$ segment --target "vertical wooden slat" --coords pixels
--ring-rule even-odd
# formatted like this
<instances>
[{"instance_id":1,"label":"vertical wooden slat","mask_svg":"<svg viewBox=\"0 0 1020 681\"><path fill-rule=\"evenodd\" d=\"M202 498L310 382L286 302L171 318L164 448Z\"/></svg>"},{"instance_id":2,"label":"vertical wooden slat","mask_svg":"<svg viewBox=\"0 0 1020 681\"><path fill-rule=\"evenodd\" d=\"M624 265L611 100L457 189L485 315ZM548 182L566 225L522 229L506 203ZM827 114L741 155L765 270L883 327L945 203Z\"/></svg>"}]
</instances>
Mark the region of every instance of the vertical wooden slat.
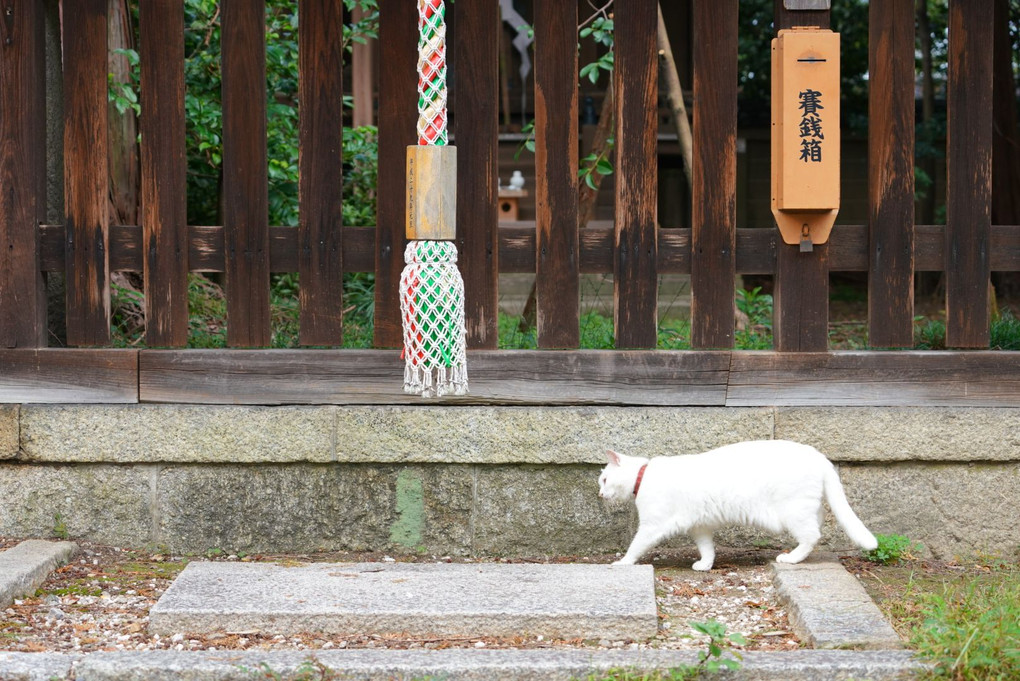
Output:
<instances>
[{"instance_id":1,"label":"vertical wooden slat","mask_svg":"<svg viewBox=\"0 0 1020 681\"><path fill-rule=\"evenodd\" d=\"M874 347L909 347L913 345L914 196L914 4L911 0L872 0L869 7L869 181L869 247L870 251L868 297L869 344Z\"/></svg>"},{"instance_id":2,"label":"vertical wooden slat","mask_svg":"<svg viewBox=\"0 0 1020 681\"><path fill-rule=\"evenodd\" d=\"M353 125L357 127L373 125L375 121L374 104L373 100L375 85L374 65L375 59L376 41L366 43L354 42L352 49L351 59L352 69ZM360 5L355 5L352 14L352 22L357 23L364 19L365 12Z\"/></svg>"},{"instance_id":3,"label":"vertical wooden slat","mask_svg":"<svg viewBox=\"0 0 1020 681\"><path fill-rule=\"evenodd\" d=\"M417 14L415 3L407 0L380 0L379 43L385 47L386 57L379 63L379 129L375 274L375 315L373 343L375 347L396 347L402 345L402 335L399 305L399 278L404 265L406 184L406 147L416 143L417 93Z\"/></svg>"},{"instance_id":4,"label":"vertical wooden slat","mask_svg":"<svg viewBox=\"0 0 1020 681\"><path fill-rule=\"evenodd\" d=\"M816 244L810 253L801 253L798 245L788 245L779 240L777 244L773 328L775 349L784 352L807 351L825 351L828 347L828 244ZM798 11L785 9L783 0L774 0L774 24L776 31L799 25L808 25L826 28L830 26L829 10Z\"/></svg>"},{"instance_id":5,"label":"vertical wooden slat","mask_svg":"<svg viewBox=\"0 0 1020 681\"><path fill-rule=\"evenodd\" d=\"M737 0L717 0L713 2L694 2L694 75L693 180L691 286L691 337L694 348L731 348L734 340L734 285L736 273L736 163L738 8Z\"/></svg>"},{"instance_id":6,"label":"vertical wooden slat","mask_svg":"<svg viewBox=\"0 0 1020 681\"><path fill-rule=\"evenodd\" d=\"M535 6L535 52L536 277L538 346L542 348L576 348L579 344L579 246L577 218L578 204L577 160L578 155L577 72L577 5L573 2L542 3Z\"/></svg>"},{"instance_id":7,"label":"vertical wooden slat","mask_svg":"<svg viewBox=\"0 0 1020 681\"><path fill-rule=\"evenodd\" d=\"M65 0L62 14L64 113L65 245L66 263L67 339L68 345L93 346L107 344L110 337L110 306L108 238L107 105L107 0Z\"/></svg>"},{"instance_id":8,"label":"vertical wooden slat","mask_svg":"<svg viewBox=\"0 0 1020 681\"><path fill-rule=\"evenodd\" d=\"M498 344L498 207L497 203L498 167L498 72L499 18L498 0L459 0L447 5L447 12L454 11L452 68L456 71L452 100L453 141L458 148L457 224L459 264L464 279L467 340L469 349L495 349Z\"/></svg>"},{"instance_id":9,"label":"vertical wooden slat","mask_svg":"<svg viewBox=\"0 0 1020 681\"><path fill-rule=\"evenodd\" d=\"M968 348L988 347L989 342L988 290L990 271L989 253L991 226L992 59L994 0L951 0L949 7L949 39L947 101L947 215L946 238L946 344L951 347Z\"/></svg>"},{"instance_id":10,"label":"vertical wooden slat","mask_svg":"<svg viewBox=\"0 0 1020 681\"><path fill-rule=\"evenodd\" d=\"M342 47L336 36L343 32L342 4L333 0L299 0L300 152L299 211L300 342L305 345L340 345L342 338L342 93Z\"/></svg>"},{"instance_id":11,"label":"vertical wooden slat","mask_svg":"<svg viewBox=\"0 0 1020 681\"><path fill-rule=\"evenodd\" d=\"M38 225L45 215L45 73L43 6L35 0L18 0L8 4L0 25L0 135L0 293L0 348L33 348L46 346L46 301L39 259Z\"/></svg>"},{"instance_id":12,"label":"vertical wooden slat","mask_svg":"<svg viewBox=\"0 0 1020 681\"><path fill-rule=\"evenodd\" d=\"M146 343L151 346L185 346L188 335L188 315L187 280L189 251L186 212L186 182L184 80L184 24L183 5L175 0L156 0L139 6L141 103L144 114L141 118L141 171L143 252L145 257L144 288L146 295Z\"/></svg>"},{"instance_id":13,"label":"vertical wooden slat","mask_svg":"<svg viewBox=\"0 0 1020 681\"><path fill-rule=\"evenodd\" d=\"M267 346L270 342L268 194L266 131L265 4L260 0L223 0L221 7L222 43L223 190L228 345L234 346Z\"/></svg>"},{"instance_id":14,"label":"vertical wooden slat","mask_svg":"<svg viewBox=\"0 0 1020 681\"><path fill-rule=\"evenodd\" d=\"M657 194L657 168L656 149L657 127L657 59L656 38L657 4L654 0L627 0L615 8L615 54L614 87L616 126L615 142L616 166L614 281L614 309L617 347L654 348L657 341L657 246L655 217Z\"/></svg>"}]
</instances>

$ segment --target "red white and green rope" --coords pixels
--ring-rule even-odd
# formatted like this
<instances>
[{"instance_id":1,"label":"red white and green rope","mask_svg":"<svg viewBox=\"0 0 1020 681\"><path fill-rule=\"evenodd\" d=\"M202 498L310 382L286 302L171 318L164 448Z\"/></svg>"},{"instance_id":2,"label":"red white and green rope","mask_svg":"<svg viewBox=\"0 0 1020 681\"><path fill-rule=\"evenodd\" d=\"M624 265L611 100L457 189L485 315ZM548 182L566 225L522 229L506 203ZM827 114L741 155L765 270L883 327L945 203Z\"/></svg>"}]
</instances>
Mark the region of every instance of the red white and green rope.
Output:
<instances>
[{"instance_id":1,"label":"red white and green rope","mask_svg":"<svg viewBox=\"0 0 1020 681\"><path fill-rule=\"evenodd\" d=\"M447 144L447 89L446 66L446 32L444 0L418 0L418 25L419 31L418 54L418 90L419 94L417 131L419 145L434 145L441 146Z\"/></svg>"},{"instance_id":2,"label":"red white and green rope","mask_svg":"<svg viewBox=\"0 0 1020 681\"><path fill-rule=\"evenodd\" d=\"M405 265L400 282L405 369L404 392L425 396L462 395L468 391L464 305L464 284L457 266L457 249L452 241L411 240L405 250ZM444 0L418 0L419 20L418 146L447 146L446 30Z\"/></svg>"}]
</instances>

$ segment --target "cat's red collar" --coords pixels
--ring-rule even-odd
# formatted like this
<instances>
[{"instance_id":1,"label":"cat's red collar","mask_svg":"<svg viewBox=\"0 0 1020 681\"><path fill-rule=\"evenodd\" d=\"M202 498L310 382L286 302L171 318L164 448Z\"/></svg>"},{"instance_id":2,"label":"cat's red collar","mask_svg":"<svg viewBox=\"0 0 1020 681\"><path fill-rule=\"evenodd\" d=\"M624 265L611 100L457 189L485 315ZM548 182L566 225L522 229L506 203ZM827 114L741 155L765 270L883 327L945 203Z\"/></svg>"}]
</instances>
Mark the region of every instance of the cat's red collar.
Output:
<instances>
[{"instance_id":1,"label":"cat's red collar","mask_svg":"<svg viewBox=\"0 0 1020 681\"><path fill-rule=\"evenodd\" d=\"M644 474L648 464L647 462L642 465L638 472L634 487L633 494L635 498L638 493L642 480Z\"/></svg>"}]
</instances>

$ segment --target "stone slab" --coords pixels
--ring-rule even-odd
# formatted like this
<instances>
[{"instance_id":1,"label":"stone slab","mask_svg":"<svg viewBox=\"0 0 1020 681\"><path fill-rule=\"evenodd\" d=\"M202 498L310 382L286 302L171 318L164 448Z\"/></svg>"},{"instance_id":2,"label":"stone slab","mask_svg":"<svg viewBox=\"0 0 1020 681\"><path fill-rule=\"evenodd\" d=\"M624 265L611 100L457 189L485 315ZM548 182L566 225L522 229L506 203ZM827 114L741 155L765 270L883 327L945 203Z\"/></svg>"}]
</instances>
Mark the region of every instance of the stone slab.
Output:
<instances>
[{"instance_id":1,"label":"stone slab","mask_svg":"<svg viewBox=\"0 0 1020 681\"><path fill-rule=\"evenodd\" d=\"M7 459L12 459L18 456L19 452L20 422L20 405L14 404L0 404L0 460Z\"/></svg>"},{"instance_id":2,"label":"stone slab","mask_svg":"<svg viewBox=\"0 0 1020 681\"><path fill-rule=\"evenodd\" d=\"M66 564L78 551L77 545L71 542L52 542L40 540L26 540L7 550L0 552L0 609L8 607L14 599L34 592L45 580L51 571L57 567Z\"/></svg>"},{"instance_id":3,"label":"stone slab","mask_svg":"<svg viewBox=\"0 0 1020 681\"><path fill-rule=\"evenodd\" d=\"M53 681L53 679L71 679L71 667L79 657L57 653L31 653L9 652L0 651L0 681Z\"/></svg>"},{"instance_id":4,"label":"stone slab","mask_svg":"<svg viewBox=\"0 0 1020 681\"><path fill-rule=\"evenodd\" d=\"M361 681L443 679L447 681L572 681L616 669L630 669L640 676L698 662L694 651L630 650L615 651L573 650L370 650L362 649L306 652L257 652L253 651L193 652L160 651L96 653L81 657L74 667L75 679L91 681L249 681L256 676L269 678L266 668L281 678L294 678L311 659L344 679ZM720 678L737 681L844 681L848 679L868 679L875 681L912 678L927 667L906 651L799 650L786 652L747 652L740 671L720 674ZM63 659L63 679L73 658L61 655L19 654L23 657ZM0 679L8 678L10 654L0 653ZM29 681L51 678L37 674L10 678ZM18 669L26 669L25 660L20 660Z\"/></svg>"},{"instance_id":5,"label":"stone slab","mask_svg":"<svg viewBox=\"0 0 1020 681\"><path fill-rule=\"evenodd\" d=\"M187 405L136 405L26 405L21 408L21 438L24 460L37 462L186 463L328 462L333 460L334 407L275 407Z\"/></svg>"},{"instance_id":6,"label":"stone slab","mask_svg":"<svg viewBox=\"0 0 1020 681\"><path fill-rule=\"evenodd\" d=\"M192 562L185 569L150 611L150 632L157 634L259 631L264 634L294 634L304 632L379 634L400 634L417 637L438 636L492 636L543 635L547 637L597 639L648 639L658 632L652 567L581 564L428 564L388 563L279 565L247 563Z\"/></svg>"},{"instance_id":7,"label":"stone slab","mask_svg":"<svg viewBox=\"0 0 1020 681\"><path fill-rule=\"evenodd\" d=\"M775 414L775 438L793 440L817 447L833 461L862 462L912 461L951 462L989 461L1014 462L1020 460L1020 408L931 408L779 407Z\"/></svg>"},{"instance_id":8,"label":"stone slab","mask_svg":"<svg viewBox=\"0 0 1020 681\"><path fill-rule=\"evenodd\" d=\"M786 605L792 627L801 639L815 648L894 649L903 647L900 638L856 579L846 571L839 562L820 556L814 556L799 564L772 563L777 597Z\"/></svg>"}]
</instances>

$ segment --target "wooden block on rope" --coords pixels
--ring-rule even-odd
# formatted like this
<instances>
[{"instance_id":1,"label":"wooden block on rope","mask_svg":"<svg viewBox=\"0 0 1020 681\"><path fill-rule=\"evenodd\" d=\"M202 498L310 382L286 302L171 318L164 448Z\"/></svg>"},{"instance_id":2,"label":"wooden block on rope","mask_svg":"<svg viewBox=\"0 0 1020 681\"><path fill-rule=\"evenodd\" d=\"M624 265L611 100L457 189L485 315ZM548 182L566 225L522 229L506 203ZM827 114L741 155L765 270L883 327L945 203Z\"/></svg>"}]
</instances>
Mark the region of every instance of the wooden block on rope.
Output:
<instances>
[{"instance_id":1,"label":"wooden block on rope","mask_svg":"<svg viewBox=\"0 0 1020 681\"><path fill-rule=\"evenodd\" d=\"M454 240L456 236L456 181L457 175L456 148L452 146L415 145L407 147L407 206L406 235L409 240Z\"/></svg>"}]
</instances>

